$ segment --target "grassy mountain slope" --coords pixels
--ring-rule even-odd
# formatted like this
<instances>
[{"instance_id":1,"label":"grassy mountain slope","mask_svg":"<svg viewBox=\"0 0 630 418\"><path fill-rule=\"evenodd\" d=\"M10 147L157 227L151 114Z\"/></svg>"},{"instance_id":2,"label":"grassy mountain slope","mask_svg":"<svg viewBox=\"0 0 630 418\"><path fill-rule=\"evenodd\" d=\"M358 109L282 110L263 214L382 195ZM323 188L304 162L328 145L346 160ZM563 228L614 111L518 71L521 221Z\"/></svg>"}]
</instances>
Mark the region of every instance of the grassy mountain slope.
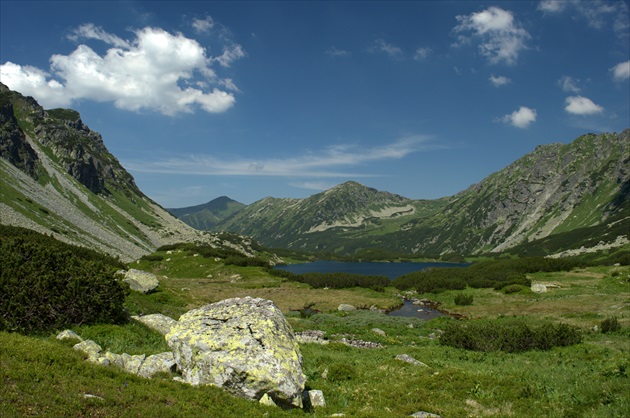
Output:
<instances>
[{"instance_id":1,"label":"grassy mountain slope","mask_svg":"<svg viewBox=\"0 0 630 418\"><path fill-rule=\"evenodd\" d=\"M184 208L166 209L172 214L194 228L200 230L208 230L221 221L247 206L226 196L222 196L207 203L199 205Z\"/></svg>"},{"instance_id":2,"label":"grassy mountain slope","mask_svg":"<svg viewBox=\"0 0 630 418\"><path fill-rule=\"evenodd\" d=\"M612 222L612 216L624 211L630 203L630 129L618 134L585 135L568 144L553 144L541 146L502 170L452 197L429 201L416 201L349 182L305 199L282 199L266 198L251 205L215 226L216 231L223 229L253 236L268 246L285 247L309 251L322 251L351 255L367 248L380 248L405 254L438 255L449 253L472 254L504 251L513 247L557 234L580 230ZM630 231L630 220L623 215L617 222Z\"/></svg>"}]
</instances>

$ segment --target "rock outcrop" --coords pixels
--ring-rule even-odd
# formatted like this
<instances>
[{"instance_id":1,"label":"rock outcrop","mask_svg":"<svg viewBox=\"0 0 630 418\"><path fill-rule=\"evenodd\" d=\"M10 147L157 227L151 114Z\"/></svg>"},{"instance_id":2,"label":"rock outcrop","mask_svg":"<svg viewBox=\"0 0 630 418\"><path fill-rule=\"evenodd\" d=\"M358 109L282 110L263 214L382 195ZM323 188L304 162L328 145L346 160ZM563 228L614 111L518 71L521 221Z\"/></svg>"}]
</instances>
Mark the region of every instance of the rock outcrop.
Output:
<instances>
[{"instance_id":1,"label":"rock outcrop","mask_svg":"<svg viewBox=\"0 0 630 418\"><path fill-rule=\"evenodd\" d=\"M302 370L302 356L292 330L282 313L271 301L258 298L245 297L229 299L192 310L182 316L165 337L173 351L175 360L184 380L194 385L210 384L223 388L233 394L258 401L266 394L279 406L302 407L302 395L306 378Z\"/></svg>"}]
</instances>

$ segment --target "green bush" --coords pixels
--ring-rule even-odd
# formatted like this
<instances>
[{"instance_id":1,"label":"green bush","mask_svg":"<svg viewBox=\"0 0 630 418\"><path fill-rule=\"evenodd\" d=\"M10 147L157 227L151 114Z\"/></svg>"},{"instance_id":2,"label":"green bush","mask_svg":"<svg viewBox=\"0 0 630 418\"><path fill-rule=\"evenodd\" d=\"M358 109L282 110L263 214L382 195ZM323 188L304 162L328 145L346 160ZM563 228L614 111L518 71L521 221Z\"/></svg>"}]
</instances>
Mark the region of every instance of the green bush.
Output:
<instances>
[{"instance_id":1,"label":"green bush","mask_svg":"<svg viewBox=\"0 0 630 418\"><path fill-rule=\"evenodd\" d=\"M621 329L621 326L616 317L611 317L607 318L601 322L601 332L604 333L613 332L617 331Z\"/></svg>"},{"instance_id":2,"label":"green bush","mask_svg":"<svg viewBox=\"0 0 630 418\"><path fill-rule=\"evenodd\" d=\"M518 293L519 292L525 288L524 286L517 284L513 284L511 285L507 285L500 290L506 294Z\"/></svg>"},{"instance_id":3,"label":"green bush","mask_svg":"<svg viewBox=\"0 0 630 418\"><path fill-rule=\"evenodd\" d=\"M454 297L454 303L459 306L463 306L472 305L473 303L473 295L461 294L462 293L458 294Z\"/></svg>"},{"instance_id":4,"label":"green bush","mask_svg":"<svg viewBox=\"0 0 630 418\"><path fill-rule=\"evenodd\" d=\"M514 352L522 352L532 350L548 350L554 347L573 345L581 342L581 334L577 328L564 324L542 323L536 326L531 326L520 320L485 320L477 321L451 323L445 329L440 338L440 344L474 351L491 352L495 351Z\"/></svg>"},{"instance_id":5,"label":"green bush","mask_svg":"<svg viewBox=\"0 0 630 418\"><path fill-rule=\"evenodd\" d=\"M98 258L82 257L81 249L58 242L42 235L28 234L24 237L0 236L0 313L0 330L17 331L26 333L53 330L74 325L93 323L110 323L123 321L126 317L123 305L127 289L114 279L113 274L118 266L118 262L110 263Z\"/></svg>"}]
</instances>

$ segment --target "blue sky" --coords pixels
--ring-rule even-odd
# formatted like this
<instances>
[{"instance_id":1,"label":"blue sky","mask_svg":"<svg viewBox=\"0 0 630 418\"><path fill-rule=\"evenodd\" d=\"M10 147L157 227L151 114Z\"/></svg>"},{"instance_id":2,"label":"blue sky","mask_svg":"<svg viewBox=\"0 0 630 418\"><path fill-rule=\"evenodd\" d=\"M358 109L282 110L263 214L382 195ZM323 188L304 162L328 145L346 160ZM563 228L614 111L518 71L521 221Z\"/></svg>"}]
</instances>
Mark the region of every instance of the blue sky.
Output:
<instances>
[{"instance_id":1,"label":"blue sky","mask_svg":"<svg viewBox=\"0 0 630 418\"><path fill-rule=\"evenodd\" d=\"M630 126L629 1L561 1L277 2L129 1L118 2L0 1L0 81L14 90L34 97L46 108L67 107L79 110L86 125L102 134L106 146L132 174L142 191L165 207L183 207L203 203L223 195L248 204L265 197L305 197L349 180L416 199L432 199L457 193L506 166L543 143L568 142L587 132L618 132Z\"/></svg>"}]
</instances>

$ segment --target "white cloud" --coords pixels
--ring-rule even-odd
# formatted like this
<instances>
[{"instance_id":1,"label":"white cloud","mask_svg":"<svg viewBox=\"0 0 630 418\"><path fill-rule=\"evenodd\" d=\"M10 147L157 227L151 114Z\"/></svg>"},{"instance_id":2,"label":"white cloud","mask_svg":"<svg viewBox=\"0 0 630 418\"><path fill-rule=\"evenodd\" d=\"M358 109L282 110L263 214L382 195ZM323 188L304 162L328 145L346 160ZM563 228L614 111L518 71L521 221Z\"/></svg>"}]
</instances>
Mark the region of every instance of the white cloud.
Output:
<instances>
[{"instance_id":1,"label":"white cloud","mask_svg":"<svg viewBox=\"0 0 630 418\"><path fill-rule=\"evenodd\" d=\"M596 104L591 100L585 97L581 96L570 96L565 99L566 104L565 110L569 113L579 115L588 115L595 114L603 112L604 108L601 106Z\"/></svg>"},{"instance_id":2,"label":"white cloud","mask_svg":"<svg viewBox=\"0 0 630 418\"><path fill-rule=\"evenodd\" d=\"M398 58L402 56L402 49L392 44L387 42L384 39L380 38L373 43L371 50L374 52L382 52L388 55L393 58Z\"/></svg>"},{"instance_id":3,"label":"white cloud","mask_svg":"<svg viewBox=\"0 0 630 418\"><path fill-rule=\"evenodd\" d=\"M347 168L359 166L378 161L404 158L410 154L435 147L427 144L429 138L422 136L410 136L385 145L368 148L354 144L345 144L328 147L318 153L308 152L301 156L289 158L273 158L265 160L254 160L245 158L233 159L220 158L215 156L204 156L198 155L151 161L126 161L123 163L130 171L175 174L222 175L249 176L307 177L318 178L327 178L348 176L348 172L333 171L334 167ZM350 173L356 177L371 177L375 175L367 173Z\"/></svg>"},{"instance_id":4,"label":"white cloud","mask_svg":"<svg viewBox=\"0 0 630 418\"><path fill-rule=\"evenodd\" d=\"M325 54L330 56L333 57L344 57L349 56L352 54L350 52L346 50L340 49L334 46L332 46L325 51Z\"/></svg>"},{"instance_id":5,"label":"white cloud","mask_svg":"<svg viewBox=\"0 0 630 418\"><path fill-rule=\"evenodd\" d=\"M219 58L207 57L205 49L196 40L188 38L180 33L172 34L159 28L146 28L135 31L135 38L131 41L126 41L91 24L85 24L73 32L72 39L96 39L113 46L101 56L85 44L81 44L69 55L56 54L51 57L50 73L33 67L23 66L8 62L0 66L3 81L9 88L34 97L45 107L69 106L75 100L87 99L102 102L112 102L120 109L136 111L147 109L158 111L166 115L172 115L182 112L192 112L198 107L210 113L224 112L235 104L234 95L215 87L202 89L210 84L229 86L229 90L237 91L231 79L220 80L211 66L215 60L224 66L245 55L239 45L227 48Z\"/></svg>"},{"instance_id":6,"label":"white cloud","mask_svg":"<svg viewBox=\"0 0 630 418\"><path fill-rule=\"evenodd\" d=\"M509 84L511 81L508 77L491 75L489 79L492 84L496 87L500 87Z\"/></svg>"},{"instance_id":7,"label":"white cloud","mask_svg":"<svg viewBox=\"0 0 630 418\"><path fill-rule=\"evenodd\" d=\"M570 12L586 20L588 25L597 29L603 29L608 27L612 27L613 31L621 38L627 41L628 33L630 27L627 2L621 1L599 0L543 0L538 4L538 9L546 14L559 14L565 12Z\"/></svg>"},{"instance_id":8,"label":"white cloud","mask_svg":"<svg viewBox=\"0 0 630 418\"><path fill-rule=\"evenodd\" d=\"M413 59L417 61L425 59L430 55L431 50L432 49L424 47L420 47L422 48L417 48L414 54Z\"/></svg>"},{"instance_id":9,"label":"white cloud","mask_svg":"<svg viewBox=\"0 0 630 418\"><path fill-rule=\"evenodd\" d=\"M538 9L544 12L553 13L559 12L565 9L567 1L565 0L543 0L538 4Z\"/></svg>"},{"instance_id":10,"label":"white cloud","mask_svg":"<svg viewBox=\"0 0 630 418\"><path fill-rule=\"evenodd\" d=\"M537 114L535 109L531 109L527 107L522 106L517 110L510 114L503 116L500 120L504 123L520 128L526 128L532 123L536 121Z\"/></svg>"},{"instance_id":11,"label":"white cloud","mask_svg":"<svg viewBox=\"0 0 630 418\"><path fill-rule=\"evenodd\" d=\"M455 17L459 23L454 29L455 33L459 33L457 46L468 43L474 38L480 39L479 50L493 64L504 62L509 65L515 64L521 51L527 48L526 42L532 36L516 22L511 12L497 7L489 7L488 9L468 15L460 15ZM466 37L465 33L471 33Z\"/></svg>"},{"instance_id":12,"label":"white cloud","mask_svg":"<svg viewBox=\"0 0 630 418\"><path fill-rule=\"evenodd\" d=\"M567 92L578 93L581 91L581 88L578 86L579 80L573 79L572 77L568 76L562 76L558 82L563 91Z\"/></svg>"},{"instance_id":13,"label":"white cloud","mask_svg":"<svg viewBox=\"0 0 630 418\"><path fill-rule=\"evenodd\" d=\"M613 73L613 77L615 81L620 81L625 80L630 78L630 59L629 61L623 62L618 64L609 70Z\"/></svg>"},{"instance_id":14,"label":"white cloud","mask_svg":"<svg viewBox=\"0 0 630 418\"><path fill-rule=\"evenodd\" d=\"M219 56L213 59L218 62L222 67L229 67L235 61L246 56L246 54L242 46L237 44L224 47L222 55Z\"/></svg>"},{"instance_id":15,"label":"white cloud","mask_svg":"<svg viewBox=\"0 0 630 418\"><path fill-rule=\"evenodd\" d=\"M201 19L197 18L193 19L192 26L198 33L206 33L210 31L214 26L214 20L209 16L208 15L205 19Z\"/></svg>"}]
</instances>

